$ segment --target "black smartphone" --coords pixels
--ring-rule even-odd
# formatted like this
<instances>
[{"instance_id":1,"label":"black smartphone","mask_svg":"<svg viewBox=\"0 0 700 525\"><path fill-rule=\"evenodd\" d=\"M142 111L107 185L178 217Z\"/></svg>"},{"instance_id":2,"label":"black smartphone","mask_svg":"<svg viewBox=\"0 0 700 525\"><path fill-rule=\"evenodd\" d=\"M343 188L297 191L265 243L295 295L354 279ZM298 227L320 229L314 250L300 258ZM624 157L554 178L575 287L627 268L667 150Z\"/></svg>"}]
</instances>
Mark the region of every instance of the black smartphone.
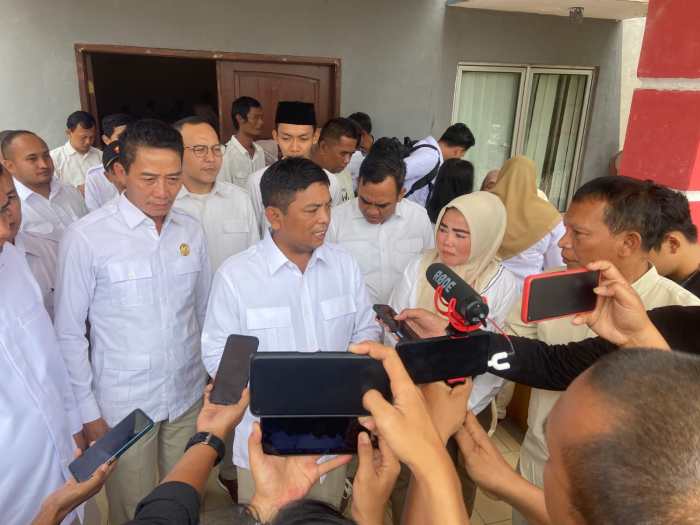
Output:
<instances>
[{"instance_id":1,"label":"black smartphone","mask_svg":"<svg viewBox=\"0 0 700 525\"><path fill-rule=\"evenodd\" d=\"M109 460L118 458L152 428L154 423L142 410L136 409L127 416L98 440L69 465L69 470L78 482L82 482L90 478L97 468Z\"/></svg>"},{"instance_id":2,"label":"black smartphone","mask_svg":"<svg viewBox=\"0 0 700 525\"><path fill-rule=\"evenodd\" d=\"M367 431L374 447L378 447L377 438L361 425L355 417L296 417L274 418L263 417L260 421L262 433L262 443L263 451L267 454L278 455L357 454L357 435L362 431Z\"/></svg>"},{"instance_id":3,"label":"black smartphone","mask_svg":"<svg viewBox=\"0 0 700 525\"><path fill-rule=\"evenodd\" d=\"M258 338L251 336L232 334L227 339L222 357L215 377L210 399L213 403L224 405L230 405L238 402L242 391L248 383L251 356L256 352L259 345Z\"/></svg>"},{"instance_id":4,"label":"black smartphone","mask_svg":"<svg viewBox=\"0 0 700 525\"><path fill-rule=\"evenodd\" d=\"M416 340L421 339L408 325L405 321L399 321L395 320L396 312L391 306L382 304L376 304L372 306L378 318L384 323L393 334L395 334L399 341Z\"/></svg>"},{"instance_id":5,"label":"black smartphone","mask_svg":"<svg viewBox=\"0 0 700 525\"><path fill-rule=\"evenodd\" d=\"M250 410L255 416L280 417L314 416L319 417L356 416L369 415L362 405L362 395L370 389L377 389L386 399L391 399L389 380L381 363L369 357L345 352L260 352L252 356L250 378Z\"/></svg>"},{"instance_id":6,"label":"black smartphone","mask_svg":"<svg viewBox=\"0 0 700 525\"><path fill-rule=\"evenodd\" d=\"M569 316L594 310L597 302L597 297L594 290L598 285L601 272L578 269L568 271L544 273L529 276L525 279L522 300L521 317L524 322L528 323Z\"/></svg>"},{"instance_id":7,"label":"black smartphone","mask_svg":"<svg viewBox=\"0 0 700 525\"><path fill-rule=\"evenodd\" d=\"M475 376L486 372L489 359L490 337L487 332L479 330L464 336L452 337L448 336L411 341L399 342L396 346L397 352L414 383L423 384Z\"/></svg>"}]
</instances>

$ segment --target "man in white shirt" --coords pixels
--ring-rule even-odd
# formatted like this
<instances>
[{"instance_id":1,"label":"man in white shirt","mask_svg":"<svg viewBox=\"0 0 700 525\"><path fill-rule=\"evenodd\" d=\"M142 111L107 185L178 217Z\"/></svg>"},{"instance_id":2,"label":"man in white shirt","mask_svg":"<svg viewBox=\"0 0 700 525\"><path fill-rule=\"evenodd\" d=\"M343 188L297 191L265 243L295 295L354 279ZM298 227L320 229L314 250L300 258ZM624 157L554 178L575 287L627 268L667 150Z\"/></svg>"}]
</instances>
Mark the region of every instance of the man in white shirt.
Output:
<instances>
[{"instance_id":1,"label":"man in white shirt","mask_svg":"<svg viewBox=\"0 0 700 525\"><path fill-rule=\"evenodd\" d=\"M674 282L659 275L649 261L649 251L658 239L663 237L662 227L654 219L654 207L649 200L654 198L653 183L617 176L595 178L585 184L576 192L564 218L566 233L559 243L565 263L569 269L581 267L593 261L606 259L613 263L638 294L647 310L668 305L700 305L700 299ZM560 393L533 388L528 411L528 429L521 448L519 468L521 474L532 483L542 488L544 484L543 473L549 454L545 433L545 422ZM507 320L507 329L511 334L538 339L549 344L564 344L596 336L586 325L574 326L570 318L558 319L528 325L522 322L519 302ZM515 510L513 514L513 524L528 523Z\"/></svg>"},{"instance_id":2,"label":"man in white shirt","mask_svg":"<svg viewBox=\"0 0 700 525\"><path fill-rule=\"evenodd\" d=\"M351 175L354 190L357 190L360 166L362 162L369 152L374 142L374 138L372 134L372 123L371 118L367 113L361 112L355 112L347 117L356 123L361 129L361 136L358 148L353 154L348 165L348 169Z\"/></svg>"},{"instance_id":3,"label":"man in white shirt","mask_svg":"<svg viewBox=\"0 0 700 525\"><path fill-rule=\"evenodd\" d=\"M78 188L80 192L84 194L85 177L88 169L99 164L101 159L101 151L92 146L96 137L96 122L92 115L83 111L75 111L69 115L66 123L68 140L65 144L50 151L54 163L56 176L64 182Z\"/></svg>"},{"instance_id":4,"label":"man in white shirt","mask_svg":"<svg viewBox=\"0 0 700 525\"><path fill-rule=\"evenodd\" d=\"M102 162L99 164L88 169L85 179L85 199L86 205L89 211L93 211L118 196L124 190L114 182L114 173L109 173L105 164L105 153L108 147L113 144L118 148L118 139L125 130L129 123L134 121L132 116L125 114L113 114L105 117L102 121L102 129L103 133L102 138L105 148L102 153Z\"/></svg>"},{"instance_id":5,"label":"man in white shirt","mask_svg":"<svg viewBox=\"0 0 700 525\"><path fill-rule=\"evenodd\" d=\"M2 142L3 165L13 177L22 208L22 221L21 230L58 243L65 229L75 221L87 213L83 198L75 188L60 181L54 174L54 166L46 143L34 133L23 130L15 130L6 135Z\"/></svg>"},{"instance_id":6,"label":"man in white shirt","mask_svg":"<svg viewBox=\"0 0 700 525\"><path fill-rule=\"evenodd\" d=\"M262 106L256 99L246 96L242 96L233 101L231 108L232 125L235 131L226 145L222 166L217 180L234 184L247 191L248 178L253 173L265 167L265 153L262 147L254 142L263 135L264 117Z\"/></svg>"},{"instance_id":7,"label":"man in white shirt","mask_svg":"<svg viewBox=\"0 0 700 525\"><path fill-rule=\"evenodd\" d=\"M352 184L352 178L347 168L352 155L358 147L361 134L360 128L354 121L344 118L335 118L328 121L321 130L318 143L312 150L311 159L325 170L329 178L336 177L341 193L341 202L346 202L354 196L354 190Z\"/></svg>"},{"instance_id":8,"label":"man in white shirt","mask_svg":"<svg viewBox=\"0 0 700 525\"><path fill-rule=\"evenodd\" d=\"M72 461L76 445L83 447L82 426L64 363L57 346L51 322L42 304L41 294L22 254L8 242L12 232L10 221L16 212L6 194L0 191L0 288L3 297L0 301L0 366L4 372L0 385L0 405L2 409L2 426L0 430L0 467L3 473L0 483L0 507L4 524L23 525L31 522L39 511L43 499L71 478L67 465ZM71 524L83 514L81 508L66 517L63 523Z\"/></svg>"},{"instance_id":9,"label":"man in white shirt","mask_svg":"<svg viewBox=\"0 0 700 525\"><path fill-rule=\"evenodd\" d=\"M210 282L210 265L203 231L197 220L171 207L181 187L183 145L180 134L165 123L155 120L142 120L131 124L121 139L121 162L127 173L126 190L119 198L90 214L67 230L59 250L55 312L56 335L69 373L88 441L96 440L136 408L140 408L156 422L155 430L130 449L107 484L111 523L123 523L133 516L137 504L177 462L194 430L206 376L202 365L199 346ZM90 321L90 341L85 336L85 321Z\"/></svg>"},{"instance_id":10,"label":"man in white shirt","mask_svg":"<svg viewBox=\"0 0 700 525\"><path fill-rule=\"evenodd\" d=\"M208 252L213 273L230 256L245 250L259 240L258 226L248 194L237 186L217 179L226 147L220 143L216 132L209 123L198 117L188 117L175 123L174 126L182 136L184 145L183 168L183 184L175 202L174 207L191 215L199 220L203 226L207 242Z\"/></svg>"},{"instance_id":11,"label":"man in white shirt","mask_svg":"<svg viewBox=\"0 0 700 525\"><path fill-rule=\"evenodd\" d=\"M405 159L407 170L406 180L404 186L408 198L424 207L428 197L434 180L442 163L450 158L461 158L466 154L467 150L475 144L474 136L468 127L462 123L456 123L447 128L439 140L429 136L418 142L412 147L411 152Z\"/></svg>"},{"instance_id":12,"label":"man in white shirt","mask_svg":"<svg viewBox=\"0 0 700 525\"><path fill-rule=\"evenodd\" d=\"M266 215L273 231L248 250L228 259L215 275L202 338L202 358L210 375L216 374L227 337L231 334L242 334L258 337L260 344L258 351L345 351L350 343L369 339L378 340L380 333L359 267L352 257L340 247L324 242L330 219L331 200L328 177L316 164L304 158L288 158L273 164L264 175L261 183ZM247 445L254 419L248 410L237 428L234 443L234 461L238 468L239 503L249 502L252 495L253 485L249 469ZM312 490L312 496L337 505L343 493L344 469L340 469Z\"/></svg>"},{"instance_id":13,"label":"man in white shirt","mask_svg":"<svg viewBox=\"0 0 700 525\"><path fill-rule=\"evenodd\" d=\"M292 101L280 101L278 105L275 120L275 128L272 132L273 138L277 143L284 159L298 157L310 159L313 145L319 140L320 130L316 128L316 122L315 109L312 103ZM267 167L257 171L250 176L248 182L248 191L260 230L261 239L270 225L266 216L260 189L260 182ZM330 183L330 189L333 205L341 204L342 200L341 189L335 175L327 173Z\"/></svg>"},{"instance_id":14,"label":"man in white shirt","mask_svg":"<svg viewBox=\"0 0 700 525\"><path fill-rule=\"evenodd\" d=\"M373 303L387 304L395 285L400 279L407 265L423 251L434 247L434 232L425 208L405 199L403 186L406 170L404 162L398 150L383 147L387 139L379 139L363 163L359 178L358 197L339 206L334 211L327 238L331 242L336 242L349 251L358 262L368 287L368 292Z\"/></svg>"}]
</instances>

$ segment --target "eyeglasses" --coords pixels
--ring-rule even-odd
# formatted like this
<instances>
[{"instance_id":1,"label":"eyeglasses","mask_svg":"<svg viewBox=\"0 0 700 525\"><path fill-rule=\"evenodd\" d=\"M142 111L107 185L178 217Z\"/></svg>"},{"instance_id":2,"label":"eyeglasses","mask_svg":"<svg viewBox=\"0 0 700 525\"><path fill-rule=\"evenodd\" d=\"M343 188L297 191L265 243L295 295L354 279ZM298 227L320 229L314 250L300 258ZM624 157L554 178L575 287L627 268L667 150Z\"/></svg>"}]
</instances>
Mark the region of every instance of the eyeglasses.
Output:
<instances>
[{"instance_id":1,"label":"eyeglasses","mask_svg":"<svg viewBox=\"0 0 700 525\"><path fill-rule=\"evenodd\" d=\"M222 157L226 149L226 145L222 144L216 144L211 146L203 145L186 146L185 149L191 149L193 153L196 157L201 158L205 157L210 149L212 154L217 157Z\"/></svg>"}]
</instances>

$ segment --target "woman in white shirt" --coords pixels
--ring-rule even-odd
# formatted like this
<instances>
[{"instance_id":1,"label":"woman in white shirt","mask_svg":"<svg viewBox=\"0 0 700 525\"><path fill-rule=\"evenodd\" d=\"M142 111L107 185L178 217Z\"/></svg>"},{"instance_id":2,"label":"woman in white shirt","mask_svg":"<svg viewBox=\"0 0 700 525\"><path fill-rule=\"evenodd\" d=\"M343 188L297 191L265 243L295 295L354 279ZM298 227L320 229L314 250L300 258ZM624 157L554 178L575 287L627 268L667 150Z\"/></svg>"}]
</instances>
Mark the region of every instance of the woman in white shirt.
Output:
<instances>
[{"instance_id":1,"label":"woman in white shirt","mask_svg":"<svg viewBox=\"0 0 700 525\"><path fill-rule=\"evenodd\" d=\"M496 255L504 235L507 220L505 208L496 195L486 192L477 192L458 197L443 208L436 222L436 248L428 251L411 262L390 297L389 304L398 312L408 308L422 308L437 313L434 304L434 290L425 276L426 269L431 263L439 262L448 266L486 299L490 311L487 329L494 329L494 323L500 326L509 312L513 303L521 295L517 278L501 265ZM474 378L472 391L469 401L469 407L476 415L487 408L500 389L504 381L488 372ZM471 511L476 488L456 461L467 506ZM392 497L396 512L397 501L401 497ZM455 449L453 459L457 458Z\"/></svg>"},{"instance_id":2,"label":"woman in white shirt","mask_svg":"<svg viewBox=\"0 0 700 525\"><path fill-rule=\"evenodd\" d=\"M506 162L501 170L496 184L490 191L499 197L507 211L507 225L502 244L497 255L503 259L503 265L516 275L522 281L529 275L536 274L550 268L564 266L558 242L565 233L565 229L560 212L550 203L538 195L536 168L534 162L523 156L516 156Z\"/></svg>"}]
</instances>

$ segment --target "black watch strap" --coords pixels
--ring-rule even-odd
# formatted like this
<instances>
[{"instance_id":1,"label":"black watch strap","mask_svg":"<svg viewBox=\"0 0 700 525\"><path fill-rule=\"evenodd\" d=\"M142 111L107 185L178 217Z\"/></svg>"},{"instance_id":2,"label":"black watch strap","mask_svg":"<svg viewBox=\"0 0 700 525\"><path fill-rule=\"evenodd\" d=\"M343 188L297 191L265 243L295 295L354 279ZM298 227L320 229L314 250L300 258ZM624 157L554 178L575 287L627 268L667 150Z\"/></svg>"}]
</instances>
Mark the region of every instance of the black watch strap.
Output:
<instances>
[{"instance_id":1,"label":"black watch strap","mask_svg":"<svg viewBox=\"0 0 700 525\"><path fill-rule=\"evenodd\" d=\"M192 446L201 443L211 446L217 453L217 457L214 466L218 465L224 457L226 449L224 442L213 433L200 432L193 435L188 442L185 448L185 452Z\"/></svg>"}]
</instances>

